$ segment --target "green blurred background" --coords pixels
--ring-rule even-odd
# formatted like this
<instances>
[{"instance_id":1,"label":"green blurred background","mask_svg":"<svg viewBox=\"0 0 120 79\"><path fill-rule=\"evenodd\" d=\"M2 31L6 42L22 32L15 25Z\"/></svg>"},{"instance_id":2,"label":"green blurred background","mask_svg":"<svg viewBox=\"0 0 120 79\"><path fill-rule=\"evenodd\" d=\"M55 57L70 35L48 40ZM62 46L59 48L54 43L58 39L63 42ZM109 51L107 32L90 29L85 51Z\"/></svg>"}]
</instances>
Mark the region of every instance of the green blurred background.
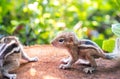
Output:
<instances>
[{"instance_id":1,"label":"green blurred background","mask_svg":"<svg viewBox=\"0 0 120 79\"><path fill-rule=\"evenodd\" d=\"M67 30L69 31L73 31L77 34L79 38L87 38L92 40L96 42L100 47L104 47L103 44L104 40L112 40L113 42L112 46L114 45L114 41L113 41L116 36L112 33L111 28L111 24L120 22L120 0L0 0L0 35L15 35L19 37L21 41L24 45L43 44L49 44L50 42L57 33L63 31Z\"/></svg>"}]
</instances>

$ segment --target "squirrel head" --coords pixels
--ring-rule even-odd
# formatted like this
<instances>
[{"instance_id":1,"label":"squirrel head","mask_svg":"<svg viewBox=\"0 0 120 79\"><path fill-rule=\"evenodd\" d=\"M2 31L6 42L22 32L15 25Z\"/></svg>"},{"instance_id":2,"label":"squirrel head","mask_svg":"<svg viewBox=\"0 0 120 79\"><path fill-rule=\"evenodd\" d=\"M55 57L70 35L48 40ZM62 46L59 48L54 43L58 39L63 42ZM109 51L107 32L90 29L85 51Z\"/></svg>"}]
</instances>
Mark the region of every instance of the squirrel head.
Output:
<instances>
[{"instance_id":1,"label":"squirrel head","mask_svg":"<svg viewBox=\"0 0 120 79\"><path fill-rule=\"evenodd\" d=\"M0 43L10 43L12 41L16 41L14 42L19 43L19 39L15 36L6 36L2 38L1 37Z\"/></svg>"},{"instance_id":2,"label":"squirrel head","mask_svg":"<svg viewBox=\"0 0 120 79\"><path fill-rule=\"evenodd\" d=\"M75 45L78 44L78 39L74 32L61 32L63 33L59 33L52 41L51 44L56 47L63 48L67 48Z\"/></svg>"}]
</instances>

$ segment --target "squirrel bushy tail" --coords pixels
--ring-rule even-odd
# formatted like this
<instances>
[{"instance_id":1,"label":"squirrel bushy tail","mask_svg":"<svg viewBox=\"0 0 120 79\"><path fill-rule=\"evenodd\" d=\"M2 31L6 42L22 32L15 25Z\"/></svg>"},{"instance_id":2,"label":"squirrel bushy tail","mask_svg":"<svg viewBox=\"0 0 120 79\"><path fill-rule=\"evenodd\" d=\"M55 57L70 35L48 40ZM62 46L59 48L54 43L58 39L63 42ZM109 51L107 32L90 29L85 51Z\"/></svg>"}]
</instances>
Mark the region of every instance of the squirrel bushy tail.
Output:
<instances>
[{"instance_id":1,"label":"squirrel bushy tail","mask_svg":"<svg viewBox=\"0 0 120 79\"><path fill-rule=\"evenodd\" d=\"M116 38L115 45L114 49L112 53L105 53L106 59L111 59L116 60L120 59L120 38Z\"/></svg>"}]
</instances>

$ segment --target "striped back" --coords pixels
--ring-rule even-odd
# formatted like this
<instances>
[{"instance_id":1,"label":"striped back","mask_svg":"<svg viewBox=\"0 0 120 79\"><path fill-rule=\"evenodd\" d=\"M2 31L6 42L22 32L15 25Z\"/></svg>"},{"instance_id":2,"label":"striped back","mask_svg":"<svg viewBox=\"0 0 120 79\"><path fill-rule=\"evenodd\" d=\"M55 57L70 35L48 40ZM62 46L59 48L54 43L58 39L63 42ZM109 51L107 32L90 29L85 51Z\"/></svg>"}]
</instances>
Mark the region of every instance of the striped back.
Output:
<instances>
[{"instance_id":1,"label":"striped back","mask_svg":"<svg viewBox=\"0 0 120 79\"><path fill-rule=\"evenodd\" d=\"M1 43L0 46L0 59L4 59L5 58L9 55L15 52L18 53L16 52L20 52L20 49L18 43L15 42L17 41L12 40L11 42L7 43Z\"/></svg>"},{"instance_id":2,"label":"striped back","mask_svg":"<svg viewBox=\"0 0 120 79\"><path fill-rule=\"evenodd\" d=\"M3 67L3 62L5 58L9 55L13 53L19 53L20 51L19 41L17 37L13 36L6 36L8 37L3 37L0 41L0 67Z\"/></svg>"}]
</instances>

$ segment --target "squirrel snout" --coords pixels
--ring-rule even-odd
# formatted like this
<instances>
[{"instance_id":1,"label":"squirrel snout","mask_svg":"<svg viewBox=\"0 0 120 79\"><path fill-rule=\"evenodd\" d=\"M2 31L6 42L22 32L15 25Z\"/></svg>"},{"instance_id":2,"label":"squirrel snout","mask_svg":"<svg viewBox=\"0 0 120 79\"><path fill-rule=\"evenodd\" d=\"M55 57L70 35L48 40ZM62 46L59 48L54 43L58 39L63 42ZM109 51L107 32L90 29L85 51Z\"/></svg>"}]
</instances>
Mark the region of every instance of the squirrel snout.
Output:
<instances>
[{"instance_id":1,"label":"squirrel snout","mask_svg":"<svg viewBox=\"0 0 120 79\"><path fill-rule=\"evenodd\" d=\"M53 41L50 41L50 44L53 44Z\"/></svg>"},{"instance_id":2,"label":"squirrel snout","mask_svg":"<svg viewBox=\"0 0 120 79\"><path fill-rule=\"evenodd\" d=\"M51 40L50 44L54 45L54 42L52 41Z\"/></svg>"}]
</instances>

